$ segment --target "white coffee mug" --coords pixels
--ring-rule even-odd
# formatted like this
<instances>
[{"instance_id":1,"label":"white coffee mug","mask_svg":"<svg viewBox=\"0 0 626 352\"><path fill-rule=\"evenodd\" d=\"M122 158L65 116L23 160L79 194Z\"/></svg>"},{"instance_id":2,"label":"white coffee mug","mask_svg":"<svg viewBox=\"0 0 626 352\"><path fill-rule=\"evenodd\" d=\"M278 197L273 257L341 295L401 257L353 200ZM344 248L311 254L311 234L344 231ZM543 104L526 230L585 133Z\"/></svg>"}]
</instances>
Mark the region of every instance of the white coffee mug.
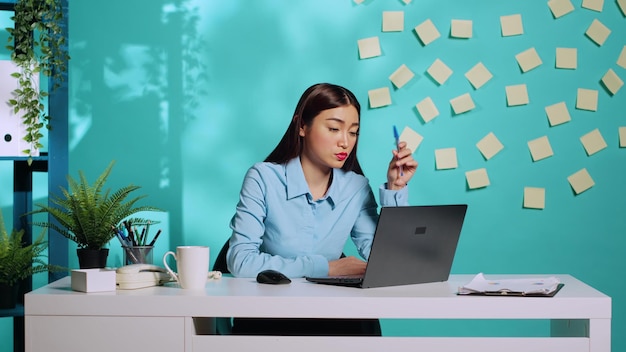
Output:
<instances>
[{"instance_id":1,"label":"white coffee mug","mask_svg":"<svg viewBox=\"0 0 626 352\"><path fill-rule=\"evenodd\" d=\"M205 246L178 246L175 253L171 251L166 252L163 257L163 264L167 270L183 289L204 289L208 277L209 255L209 247ZM178 273L176 273L168 266L167 261L168 254L174 256L177 265Z\"/></svg>"}]
</instances>

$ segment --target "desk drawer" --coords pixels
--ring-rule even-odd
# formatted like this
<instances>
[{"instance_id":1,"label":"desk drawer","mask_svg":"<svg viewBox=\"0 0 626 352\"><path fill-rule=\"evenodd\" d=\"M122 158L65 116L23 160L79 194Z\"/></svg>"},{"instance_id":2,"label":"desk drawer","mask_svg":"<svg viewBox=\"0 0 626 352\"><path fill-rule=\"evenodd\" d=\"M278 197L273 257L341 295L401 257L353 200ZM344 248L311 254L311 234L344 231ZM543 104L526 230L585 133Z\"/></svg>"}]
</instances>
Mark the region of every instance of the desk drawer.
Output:
<instances>
[{"instance_id":1,"label":"desk drawer","mask_svg":"<svg viewBox=\"0 0 626 352\"><path fill-rule=\"evenodd\" d=\"M291 336L232 336L206 335L206 336L193 336L193 351L250 351L257 350L261 345L263 350L277 352L282 351L317 352L321 351L334 352L359 351L363 352L396 351L400 352L429 351L451 351L512 352L552 352L557 351L580 352L588 352L590 348L589 339L580 337L574 338L507 338L497 337L493 338L477 337L333 337L327 336L319 337Z\"/></svg>"},{"instance_id":2,"label":"desk drawer","mask_svg":"<svg viewBox=\"0 0 626 352\"><path fill-rule=\"evenodd\" d=\"M184 351L184 317L110 317L60 316L26 316L25 321L26 351L33 352L47 352L51 351L78 352L88 351L92 352L129 351L162 351L166 352L179 351Z\"/></svg>"}]
</instances>

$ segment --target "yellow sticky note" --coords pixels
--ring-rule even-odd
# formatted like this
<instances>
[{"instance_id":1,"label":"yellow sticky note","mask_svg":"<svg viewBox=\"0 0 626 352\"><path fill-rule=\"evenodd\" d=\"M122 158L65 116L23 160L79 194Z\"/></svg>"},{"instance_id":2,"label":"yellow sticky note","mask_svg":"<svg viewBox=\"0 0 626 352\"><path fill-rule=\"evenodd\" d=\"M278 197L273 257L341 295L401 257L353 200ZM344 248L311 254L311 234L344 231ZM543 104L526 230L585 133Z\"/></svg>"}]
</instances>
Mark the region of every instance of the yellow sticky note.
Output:
<instances>
[{"instance_id":1,"label":"yellow sticky note","mask_svg":"<svg viewBox=\"0 0 626 352\"><path fill-rule=\"evenodd\" d=\"M460 96L454 98L449 101L451 105L455 114L461 114L471 110L475 108L475 105L469 93L467 93Z\"/></svg>"},{"instance_id":2,"label":"yellow sticky note","mask_svg":"<svg viewBox=\"0 0 626 352\"><path fill-rule=\"evenodd\" d=\"M524 187L524 197L523 206L524 208L541 209L545 209L545 188L531 187Z\"/></svg>"},{"instance_id":3,"label":"yellow sticky note","mask_svg":"<svg viewBox=\"0 0 626 352\"><path fill-rule=\"evenodd\" d=\"M554 17L557 18L561 17L573 11L574 11L574 7L570 0L550 0L549 2L548 0L548 5Z\"/></svg>"},{"instance_id":4,"label":"yellow sticky note","mask_svg":"<svg viewBox=\"0 0 626 352\"><path fill-rule=\"evenodd\" d=\"M357 41L360 59L365 59L380 56L381 54L381 49L379 39L376 35L375 37L364 38Z\"/></svg>"},{"instance_id":5,"label":"yellow sticky note","mask_svg":"<svg viewBox=\"0 0 626 352\"><path fill-rule=\"evenodd\" d=\"M439 112L436 106L430 97L428 97L416 104L416 108L421 116L425 123L427 123L439 115Z\"/></svg>"},{"instance_id":6,"label":"yellow sticky note","mask_svg":"<svg viewBox=\"0 0 626 352\"><path fill-rule=\"evenodd\" d=\"M577 95L576 108L582 110L597 111L598 99L598 91L596 90L587 89L579 88L577 91Z\"/></svg>"},{"instance_id":7,"label":"yellow sticky note","mask_svg":"<svg viewBox=\"0 0 626 352\"><path fill-rule=\"evenodd\" d=\"M528 142L528 147L531 153L532 158L534 162L553 156L553 151L550 144L549 140L547 136L543 136Z\"/></svg>"},{"instance_id":8,"label":"yellow sticky note","mask_svg":"<svg viewBox=\"0 0 626 352\"><path fill-rule=\"evenodd\" d=\"M524 34L522 19L521 14L513 14L515 15L501 16L500 18L502 37L520 35Z\"/></svg>"},{"instance_id":9,"label":"yellow sticky note","mask_svg":"<svg viewBox=\"0 0 626 352\"><path fill-rule=\"evenodd\" d=\"M589 27L585 33L588 37L598 45L602 46L612 31L598 20L594 19Z\"/></svg>"},{"instance_id":10,"label":"yellow sticky note","mask_svg":"<svg viewBox=\"0 0 626 352\"><path fill-rule=\"evenodd\" d=\"M618 56L617 64L623 68L626 69L626 45L625 45L622 50L619 57ZM626 3L626 0L624 0L625 1Z\"/></svg>"},{"instance_id":11,"label":"yellow sticky note","mask_svg":"<svg viewBox=\"0 0 626 352\"><path fill-rule=\"evenodd\" d=\"M556 48L556 68L565 69L577 69L577 48Z\"/></svg>"},{"instance_id":12,"label":"yellow sticky note","mask_svg":"<svg viewBox=\"0 0 626 352\"><path fill-rule=\"evenodd\" d=\"M542 61L534 47L532 47L516 55L515 57L519 65L523 72L529 71L541 65Z\"/></svg>"},{"instance_id":13,"label":"yellow sticky note","mask_svg":"<svg viewBox=\"0 0 626 352\"><path fill-rule=\"evenodd\" d=\"M617 3L623 15L626 16L626 0L617 0Z\"/></svg>"},{"instance_id":14,"label":"yellow sticky note","mask_svg":"<svg viewBox=\"0 0 626 352\"><path fill-rule=\"evenodd\" d=\"M577 172L569 176L567 179L576 194L579 194L589 189L595 185L593 180L585 167Z\"/></svg>"},{"instance_id":15,"label":"yellow sticky note","mask_svg":"<svg viewBox=\"0 0 626 352\"><path fill-rule=\"evenodd\" d=\"M382 32L400 32L404 30L404 11L383 11L382 20Z\"/></svg>"},{"instance_id":16,"label":"yellow sticky note","mask_svg":"<svg viewBox=\"0 0 626 352\"><path fill-rule=\"evenodd\" d=\"M487 171L484 167L479 169L472 170L465 173L467 183L469 188L473 189L486 187L490 185L490 182Z\"/></svg>"},{"instance_id":17,"label":"yellow sticky note","mask_svg":"<svg viewBox=\"0 0 626 352\"><path fill-rule=\"evenodd\" d=\"M451 36L455 38L471 38L473 33L473 22L470 20L464 20L453 19L451 22Z\"/></svg>"},{"instance_id":18,"label":"yellow sticky note","mask_svg":"<svg viewBox=\"0 0 626 352\"><path fill-rule=\"evenodd\" d=\"M444 148L435 150L436 168L438 170L450 169L454 169L458 167L458 162L457 157L456 148Z\"/></svg>"},{"instance_id":19,"label":"yellow sticky note","mask_svg":"<svg viewBox=\"0 0 626 352\"><path fill-rule=\"evenodd\" d=\"M490 71L486 68L482 62L481 61L464 74L465 76L475 89L479 89L481 87L486 83L493 78L493 76Z\"/></svg>"},{"instance_id":20,"label":"yellow sticky note","mask_svg":"<svg viewBox=\"0 0 626 352\"><path fill-rule=\"evenodd\" d=\"M618 129L619 141L619 145L621 148L626 147L626 127L619 127Z\"/></svg>"},{"instance_id":21,"label":"yellow sticky note","mask_svg":"<svg viewBox=\"0 0 626 352\"><path fill-rule=\"evenodd\" d=\"M529 103L529 98L527 90L526 84L522 84L518 85L506 86L505 88L507 100L507 106L514 106L525 105Z\"/></svg>"},{"instance_id":22,"label":"yellow sticky note","mask_svg":"<svg viewBox=\"0 0 626 352\"><path fill-rule=\"evenodd\" d=\"M398 69L391 74L389 78L392 82L397 88L401 88L407 83L414 77L414 73L404 64L402 64Z\"/></svg>"},{"instance_id":23,"label":"yellow sticky note","mask_svg":"<svg viewBox=\"0 0 626 352\"><path fill-rule=\"evenodd\" d=\"M582 136L580 140L584 147L586 151L588 156L590 156L606 148L607 145L599 130L597 128Z\"/></svg>"},{"instance_id":24,"label":"yellow sticky note","mask_svg":"<svg viewBox=\"0 0 626 352\"><path fill-rule=\"evenodd\" d=\"M601 80L605 87L609 90L612 95L615 95L624 84L624 83L616 73L611 69L610 68L604 76L603 76Z\"/></svg>"},{"instance_id":25,"label":"yellow sticky note","mask_svg":"<svg viewBox=\"0 0 626 352\"><path fill-rule=\"evenodd\" d=\"M384 88L379 88L368 91L369 102L371 108L377 108L385 106L391 105L392 101L391 100L390 91L388 87L382 87Z\"/></svg>"},{"instance_id":26,"label":"yellow sticky note","mask_svg":"<svg viewBox=\"0 0 626 352\"><path fill-rule=\"evenodd\" d=\"M423 44L425 46L431 43L437 39L441 36L439 32L431 20L429 18L414 28L420 40Z\"/></svg>"},{"instance_id":27,"label":"yellow sticky note","mask_svg":"<svg viewBox=\"0 0 626 352\"><path fill-rule=\"evenodd\" d=\"M545 107L545 109L549 122L550 126L555 126L570 121L571 117L566 105L565 102L561 102Z\"/></svg>"},{"instance_id":28,"label":"yellow sticky note","mask_svg":"<svg viewBox=\"0 0 626 352\"><path fill-rule=\"evenodd\" d=\"M502 144L492 131L490 132L477 143L476 145L479 150L485 158L487 160L491 159L494 156L504 148Z\"/></svg>"},{"instance_id":29,"label":"yellow sticky note","mask_svg":"<svg viewBox=\"0 0 626 352\"><path fill-rule=\"evenodd\" d=\"M604 0L583 0L581 6L584 8L599 12L602 12L603 8Z\"/></svg>"},{"instance_id":30,"label":"yellow sticky note","mask_svg":"<svg viewBox=\"0 0 626 352\"><path fill-rule=\"evenodd\" d=\"M407 148L413 153L416 151L423 140L423 136L422 136L417 132L407 126L403 130L399 137L399 140L407 143Z\"/></svg>"},{"instance_id":31,"label":"yellow sticky note","mask_svg":"<svg viewBox=\"0 0 626 352\"><path fill-rule=\"evenodd\" d=\"M436 59L427 70L428 74L440 85L444 84L446 80L450 77L453 72L445 63L439 59Z\"/></svg>"}]
</instances>

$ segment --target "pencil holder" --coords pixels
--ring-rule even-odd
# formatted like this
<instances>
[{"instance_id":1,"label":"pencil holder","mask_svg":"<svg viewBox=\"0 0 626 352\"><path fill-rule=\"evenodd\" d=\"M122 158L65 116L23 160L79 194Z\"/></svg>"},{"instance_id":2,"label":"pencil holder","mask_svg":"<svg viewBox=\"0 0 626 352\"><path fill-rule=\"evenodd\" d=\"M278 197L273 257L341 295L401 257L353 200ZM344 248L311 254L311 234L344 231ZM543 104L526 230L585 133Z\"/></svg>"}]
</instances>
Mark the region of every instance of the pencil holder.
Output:
<instances>
[{"instance_id":1,"label":"pencil holder","mask_svg":"<svg viewBox=\"0 0 626 352\"><path fill-rule=\"evenodd\" d=\"M153 264L153 246L133 246L131 247L123 246L124 252L124 265L135 264Z\"/></svg>"}]
</instances>

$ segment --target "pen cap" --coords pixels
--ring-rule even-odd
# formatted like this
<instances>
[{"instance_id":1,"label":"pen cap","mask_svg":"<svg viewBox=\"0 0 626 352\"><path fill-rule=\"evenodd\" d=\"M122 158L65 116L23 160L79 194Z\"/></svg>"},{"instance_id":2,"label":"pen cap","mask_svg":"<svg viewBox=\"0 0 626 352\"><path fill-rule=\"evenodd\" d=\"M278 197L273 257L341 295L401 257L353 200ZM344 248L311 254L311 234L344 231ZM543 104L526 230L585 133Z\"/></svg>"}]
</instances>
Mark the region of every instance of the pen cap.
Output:
<instances>
[{"instance_id":1,"label":"pen cap","mask_svg":"<svg viewBox=\"0 0 626 352\"><path fill-rule=\"evenodd\" d=\"M123 246L124 254L124 265L137 264L153 264L153 246L130 246L132 247Z\"/></svg>"}]
</instances>

